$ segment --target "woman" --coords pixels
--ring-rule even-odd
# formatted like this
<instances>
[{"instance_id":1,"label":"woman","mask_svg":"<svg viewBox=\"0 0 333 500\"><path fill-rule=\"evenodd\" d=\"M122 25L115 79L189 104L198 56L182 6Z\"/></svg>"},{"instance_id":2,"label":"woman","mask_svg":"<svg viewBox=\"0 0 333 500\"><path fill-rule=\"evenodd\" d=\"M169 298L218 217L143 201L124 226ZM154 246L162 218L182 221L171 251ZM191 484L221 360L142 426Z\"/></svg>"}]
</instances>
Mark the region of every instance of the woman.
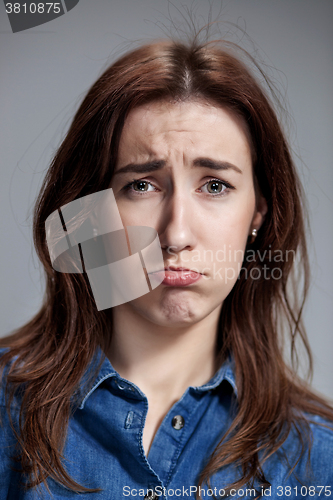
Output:
<instances>
[{"instance_id":1,"label":"woman","mask_svg":"<svg viewBox=\"0 0 333 500\"><path fill-rule=\"evenodd\" d=\"M80 493L97 499L141 496L147 498L226 496L249 498L330 496L333 479L333 409L302 382L284 360L282 330L290 335L292 361L296 361L295 344L298 336L309 350L300 319L308 284L308 269L300 187L287 144L270 101L244 64L223 42L199 45L162 41L143 46L122 57L105 72L88 92L49 170L36 205L34 227L36 249L46 271L47 289L42 310L26 325L2 342L4 377L2 424L1 498L32 498L36 492L46 498L74 498ZM94 299L96 291L88 278L89 272L56 272L46 242L45 222L65 205L111 188L123 226L149 226L158 233L164 266L151 272L162 284L134 299L99 311ZM303 290L298 301L295 262L297 251L304 274ZM15 454L18 461L15 472L10 468ZM135 268L129 276L130 286L136 279Z\"/></svg>"}]
</instances>

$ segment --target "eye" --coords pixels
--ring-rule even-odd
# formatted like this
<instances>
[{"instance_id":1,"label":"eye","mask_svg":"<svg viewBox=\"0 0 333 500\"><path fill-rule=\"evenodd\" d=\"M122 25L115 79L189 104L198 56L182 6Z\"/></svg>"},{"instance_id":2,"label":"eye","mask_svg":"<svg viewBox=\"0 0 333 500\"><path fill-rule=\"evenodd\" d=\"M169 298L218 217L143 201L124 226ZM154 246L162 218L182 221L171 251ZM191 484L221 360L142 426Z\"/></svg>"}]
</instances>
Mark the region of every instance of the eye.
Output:
<instances>
[{"instance_id":1,"label":"eye","mask_svg":"<svg viewBox=\"0 0 333 500\"><path fill-rule=\"evenodd\" d=\"M134 191L140 191L138 192L148 191L149 186L153 187L152 186L152 185L146 181L138 180L140 181L135 181L132 183L132 187Z\"/></svg>"},{"instance_id":2,"label":"eye","mask_svg":"<svg viewBox=\"0 0 333 500\"><path fill-rule=\"evenodd\" d=\"M129 192L134 192L139 194L143 194L147 192L154 191L156 191L156 188L149 182L145 180L134 180L125 186L124 186L123 190Z\"/></svg>"},{"instance_id":3,"label":"eye","mask_svg":"<svg viewBox=\"0 0 333 500\"><path fill-rule=\"evenodd\" d=\"M215 180L211 180L213 181L210 181L206 184L208 192L213 193L220 193L225 187L222 182L219 182Z\"/></svg>"},{"instance_id":4,"label":"eye","mask_svg":"<svg viewBox=\"0 0 333 500\"><path fill-rule=\"evenodd\" d=\"M233 189L235 188L228 183L224 181L222 181L218 179L212 179L207 182L201 187L201 191L202 191L209 194L216 195L223 195L227 193L229 189Z\"/></svg>"}]
</instances>

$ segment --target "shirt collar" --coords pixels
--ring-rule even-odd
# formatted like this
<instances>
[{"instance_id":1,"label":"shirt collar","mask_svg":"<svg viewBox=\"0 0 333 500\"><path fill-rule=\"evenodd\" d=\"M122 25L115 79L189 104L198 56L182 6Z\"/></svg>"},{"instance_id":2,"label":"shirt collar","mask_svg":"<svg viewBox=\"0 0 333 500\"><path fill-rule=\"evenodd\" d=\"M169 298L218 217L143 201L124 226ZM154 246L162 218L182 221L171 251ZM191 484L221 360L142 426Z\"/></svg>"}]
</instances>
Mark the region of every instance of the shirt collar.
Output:
<instances>
[{"instance_id":1,"label":"shirt collar","mask_svg":"<svg viewBox=\"0 0 333 500\"><path fill-rule=\"evenodd\" d=\"M85 402L94 391L98 388L101 383L107 379L114 377L121 379L120 375L115 370L112 366L110 361L103 352L100 347L98 347L93 358L85 372L80 382L79 386L74 395L73 400L79 409L83 409ZM224 362L211 379L205 384L201 386L192 388L197 392L206 392L217 388L223 381L227 381L229 383L237 398L237 389L235 375L235 369L233 357L229 356ZM143 395L140 390L138 391Z\"/></svg>"},{"instance_id":2,"label":"shirt collar","mask_svg":"<svg viewBox=\"0 0 333 500\"><path fill-rule=\"evenodd\" d=\"M195 387L194 389L199 392L203 392L217 388L223 381L227 381L231 386L236 396L237 396L237 389L236 382L234 361L231 354L223 363L212 378L205 384L199 387Z\"/></svg>"}]
</instances>

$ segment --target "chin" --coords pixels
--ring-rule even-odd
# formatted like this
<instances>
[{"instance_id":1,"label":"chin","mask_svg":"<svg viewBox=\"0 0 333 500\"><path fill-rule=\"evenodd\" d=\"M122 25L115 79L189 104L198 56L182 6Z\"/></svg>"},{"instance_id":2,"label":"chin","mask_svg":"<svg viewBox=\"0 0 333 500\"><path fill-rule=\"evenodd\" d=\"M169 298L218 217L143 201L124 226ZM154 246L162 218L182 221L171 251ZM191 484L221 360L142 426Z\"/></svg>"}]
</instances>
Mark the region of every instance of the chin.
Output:
<instances>
[{"instance_id":1,"label":"chin","mask_svg":"<svg viewBox=\"0 0 333 500\"><path fill-rule=\"evenodd\" d=\"M185 296L185 294L178 293L172 294L169 293L161 297L156 301L152 300L151 293L132 302L132 305L138 314L145 317L149 321L157 325L176 328L197 323L201 319L206 316L205 315L202 310L202 300L196 300L192 297Z\"/></svg>"},{"instance_id":2,"label":"chin","mask_svg":"<svg viewBox=\"0 0 333 500\"><path fill-rule=\"evenodd\" d=\"M198 319L198 315L194 311L190 304L186 302L179 301L174 303L164 305L161 312L161 316L166 319L168 325L179 323L185 323L187 324L196 322Z\"/></svg>"}]
</instances>

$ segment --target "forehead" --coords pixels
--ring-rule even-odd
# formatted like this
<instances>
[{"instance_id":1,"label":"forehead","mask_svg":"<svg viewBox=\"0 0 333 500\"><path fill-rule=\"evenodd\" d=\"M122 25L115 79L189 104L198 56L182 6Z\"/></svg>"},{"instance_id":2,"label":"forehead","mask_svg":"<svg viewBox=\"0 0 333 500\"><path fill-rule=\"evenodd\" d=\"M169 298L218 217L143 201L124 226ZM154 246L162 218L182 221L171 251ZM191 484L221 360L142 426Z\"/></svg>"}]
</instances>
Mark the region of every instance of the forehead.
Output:
<instances>
[{"instance_id":1,"label":"forehead","mask_svg":"<svg viewBox=\"0 0 333 500\"><path fill-rule=\"evenodd\" d=\"M185 155L190 159L191 156L214 155L219 159L226 159L236 162L239 156L251 156L250 135L244 120L228 110L205 102L197 101L188 101L181 103L174 103L162 101L157 101L133 109L126 118L120 140L117 166L121 167L123 163L140 160L145 161L154 157L159 157L167 160L170 156Z\"/></svg>"}]
</instances>

